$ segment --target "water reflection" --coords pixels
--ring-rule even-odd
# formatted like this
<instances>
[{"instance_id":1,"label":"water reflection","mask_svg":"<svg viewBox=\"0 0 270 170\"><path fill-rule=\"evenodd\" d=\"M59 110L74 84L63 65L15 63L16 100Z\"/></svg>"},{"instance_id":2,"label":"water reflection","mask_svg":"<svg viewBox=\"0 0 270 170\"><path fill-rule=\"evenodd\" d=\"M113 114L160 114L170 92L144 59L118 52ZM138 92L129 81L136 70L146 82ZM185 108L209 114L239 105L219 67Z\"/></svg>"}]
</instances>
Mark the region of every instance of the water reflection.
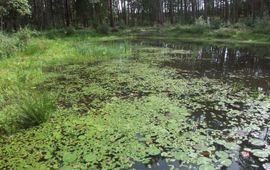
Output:
<instances>
[{"instance_id":1,"label":"water reflection","mask_svg":"<svg viewBox=\"0 0 270 170\"><path fill-rule=\"evenodd\" d=\"M197 77L206 77L223 81L239 88L244 87L249 88L253 91L260 91L269 93L270 89L270 48L266 46L238 46L234 47L225 45L220 46L216 45L195 44L178 42L171 42L142 40L138 40L134 42L140 46L159 47L159 54L155 53L158 57L168 57L171 59L169 60L162 61L161 67L167 67L174 68L178 71L179 76L188 78ZM225 105L227 110L218 110L212 108L218 103L210 103L206 101L205 103L200 103L205 107L202 109L195 110L191 117L194 120L200 124L206 123L208 128L221 130L226 129L231 129L230 133L237 133L236 136L241 137L253 137L264 140L269 143L269 127L257 131L252 133L242 130L240 126L236 126L230 127L229 121L230 121L226 111L231 109L240 111L245 115L245 109L242 102ZM255 148L247 141L242 143L232 164L229 168L223 168L230 170L244 170L263 169L263 164L266 160L260 160L252 155L250 151L245 151L245 148ZM168 163L161 158L153 162L151 166L138 163L135 164L133 168L138 169L169 169ZM242 124L240 120L246 118L240 116L234 118L239 121L238 125ZM176 161L172 164L181 169L178 162ZM152 51L148 53L153 53Z\"/></svg>"},{"instance_id":2,"label":"water reflection","mask_svg":"<svg viewBox=\"0 0 270 170\"><path fill-rule=\"evenodd\" d=\"M220 79L230 83L235 82L243 82L245 86L266 91L269 91L270 79L270 54L263 53L263 55L260 54L260 50L258 53L245 47L232 48L215 46L200 46L196 45L192 46L183 45L183 46L178 45L177 48L184 50L189 50L194 52L189 54L173 53L168 53L168 56L172 57L172 60L166 61L161 65L163 66L176 68L180 74L185 75L185 73L187 78L191 76L203 76L211 78ZM168 45L164 46L167 47Z\"/></svg>"}]
</instances>

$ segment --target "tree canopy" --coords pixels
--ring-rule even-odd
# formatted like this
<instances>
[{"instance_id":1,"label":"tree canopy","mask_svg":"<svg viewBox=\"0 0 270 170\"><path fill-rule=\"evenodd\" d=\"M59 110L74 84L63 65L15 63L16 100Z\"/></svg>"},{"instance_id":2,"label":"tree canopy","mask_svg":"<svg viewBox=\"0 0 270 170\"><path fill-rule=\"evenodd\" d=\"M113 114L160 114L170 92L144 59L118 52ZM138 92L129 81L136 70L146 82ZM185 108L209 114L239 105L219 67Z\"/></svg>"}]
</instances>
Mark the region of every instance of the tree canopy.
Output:
<instances>
[{"instance_id":1,"label":"tree canopy","mask_svg":"<svg viewBox=\"0 0 270 170\"><path fill-rule=\"evenodd\" d=\"M177 23L187 24L194 23L196 19L202 16L205 20L209 19L217 18L222 22L237 22L242 19L249 19L254 20L257 18L262 18L270 15L270 0L64 0L60 1L56 0L9 0L9 1L0 1L0 7L1 25L7 29L15 29L19 26L29 24L34 27L39 29L56 28L68 26L84 27L95 26L103 24L107 24L112 26L119 25L135 26L136 25L144 25L163 24L167 22L174 24Z\"/></svg>"}]
</instances>

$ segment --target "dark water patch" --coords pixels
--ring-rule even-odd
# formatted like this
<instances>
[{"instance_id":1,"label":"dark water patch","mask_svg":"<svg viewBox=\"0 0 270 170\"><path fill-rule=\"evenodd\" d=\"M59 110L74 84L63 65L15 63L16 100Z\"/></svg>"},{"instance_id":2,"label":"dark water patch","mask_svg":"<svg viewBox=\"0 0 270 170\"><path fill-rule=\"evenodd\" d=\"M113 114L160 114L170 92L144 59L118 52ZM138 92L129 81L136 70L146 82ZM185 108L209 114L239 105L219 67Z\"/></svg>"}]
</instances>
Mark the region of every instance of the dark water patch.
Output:
<instances>
[{"instance_id":1,"label":"dark water patch","mask_svg":"<svg viewBox=\"0 0 270 170\"><path fill-rule=\"evenodd\" d=\"M171 67L177 69L179 73L187 77L205 77L217 79L220 79L225 82L238 84L240 87L242 82L246 87L250 87L256 89L260 89L265 91L269 91L270 77L270 57L266 56L258 56L254 53L251 52L246 49L233 49L227 48L209 47L200 49L196 54L195 58L190 55L186 55L174 56L172 60L163 62L161 66Z\"/></svg>"}]
</instances>

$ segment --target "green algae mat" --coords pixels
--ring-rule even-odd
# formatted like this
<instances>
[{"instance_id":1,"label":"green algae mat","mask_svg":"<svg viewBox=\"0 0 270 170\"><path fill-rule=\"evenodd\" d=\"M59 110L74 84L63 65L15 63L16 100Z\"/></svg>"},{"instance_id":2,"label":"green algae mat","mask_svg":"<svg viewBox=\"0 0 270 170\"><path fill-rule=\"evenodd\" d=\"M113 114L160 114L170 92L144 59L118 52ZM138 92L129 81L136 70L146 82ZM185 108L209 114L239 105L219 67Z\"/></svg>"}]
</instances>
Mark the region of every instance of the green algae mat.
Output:
<instances>
[{"instance_id":1,"label":"green algae mat","mask_svg":"<svg viewBox=\"0 0 270 170\"><path fill-rule=\"evenodd\" d=\"M57 110L47 122L35 127L6 136L2 136L0 140L0 169L36 169L40 170L51 169L71 170L76 169L194 169L208 170L232 167L237 162L241 161L251 167L258 168L269 167L270 148L269 143L270 139L269 134L270 107L269 96L266 92L259 90L255 92L248 86L205 76L193 76L185 69L170 66L165 63L178 62L179 56L194 55L192 51L184 49L177 49L143 46L138 45L133 48L130 57L122 57L126 54L100 61L87 61L72 63L55 64L43 67L43 73L50 76L37 84L37 89L41 91L47 91L55 95ZM261 138L263 131L265 135Z\"/></svg>"}]
</instances>

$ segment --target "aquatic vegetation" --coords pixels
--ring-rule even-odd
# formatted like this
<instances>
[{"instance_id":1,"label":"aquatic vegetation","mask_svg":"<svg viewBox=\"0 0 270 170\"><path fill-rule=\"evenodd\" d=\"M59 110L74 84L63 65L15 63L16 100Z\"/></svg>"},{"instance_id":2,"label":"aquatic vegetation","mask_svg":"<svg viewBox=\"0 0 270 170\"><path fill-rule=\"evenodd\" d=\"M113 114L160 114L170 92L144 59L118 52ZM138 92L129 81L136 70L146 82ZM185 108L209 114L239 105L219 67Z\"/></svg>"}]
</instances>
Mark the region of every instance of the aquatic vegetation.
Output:
<instances>
[{"instance_id":1,"label":"aquatic vegetation","mask_svg":"<svg viewBox=\"0 0 270 170\"><path fill-rule=\"evenodd\" d=\"M0 139L0 169L134 169L138 169L136 162L148 166L156 163L156 159L163 159L168 164L172 163L172 168L186 167L190 169L218 169L229 166L236 160L240 160L241 153L246 154L246 159L262 161L262 165L266 167L269 160L269 132L262 138L261 130L269 128L270 108L269 95L261 91L257 91L258 95L254 96L249 88L240 83L227 82L216 79L191 75L187 72L183 73L186 69L166 66L162 64L182 55L192 55L191 50L175 50L160 48L145 49L138 46L133 47L126 42L110 44L95 42L80 41L78 47L71 39L66 42L62 44L58 42L58 50L49 48L44 51L45 55L52 55L54 50L60 55L57 59L44 59L45 64L33 66L42 68L40 72L29 74L14 74L14 81L21 80L22 85L33 75L40 74L41 78L32 82L30 92L41 91L52 93L55 100L48 100L41 95L39 99L29 96L17 109L11 101L5 99L4 93L0 92L0 100L7 102L0 106L1 112L6 112L2 116L8 112L21 110L25 113L35 113L46 113L51 119L42 116L39 122L46 122L34 127ZM82 57L82 60L73 62L73 57ZM7 92L7 84L2 83L2 88ZM28 52L35 57L40 56L34 52ZM6 96L15 98L13 93ZM54 108L52 104L57 105L58 109ZM29 69L34 67L28 64ZM45 44L52 41L44 41Z\"/></svg>"}]
</instances>

